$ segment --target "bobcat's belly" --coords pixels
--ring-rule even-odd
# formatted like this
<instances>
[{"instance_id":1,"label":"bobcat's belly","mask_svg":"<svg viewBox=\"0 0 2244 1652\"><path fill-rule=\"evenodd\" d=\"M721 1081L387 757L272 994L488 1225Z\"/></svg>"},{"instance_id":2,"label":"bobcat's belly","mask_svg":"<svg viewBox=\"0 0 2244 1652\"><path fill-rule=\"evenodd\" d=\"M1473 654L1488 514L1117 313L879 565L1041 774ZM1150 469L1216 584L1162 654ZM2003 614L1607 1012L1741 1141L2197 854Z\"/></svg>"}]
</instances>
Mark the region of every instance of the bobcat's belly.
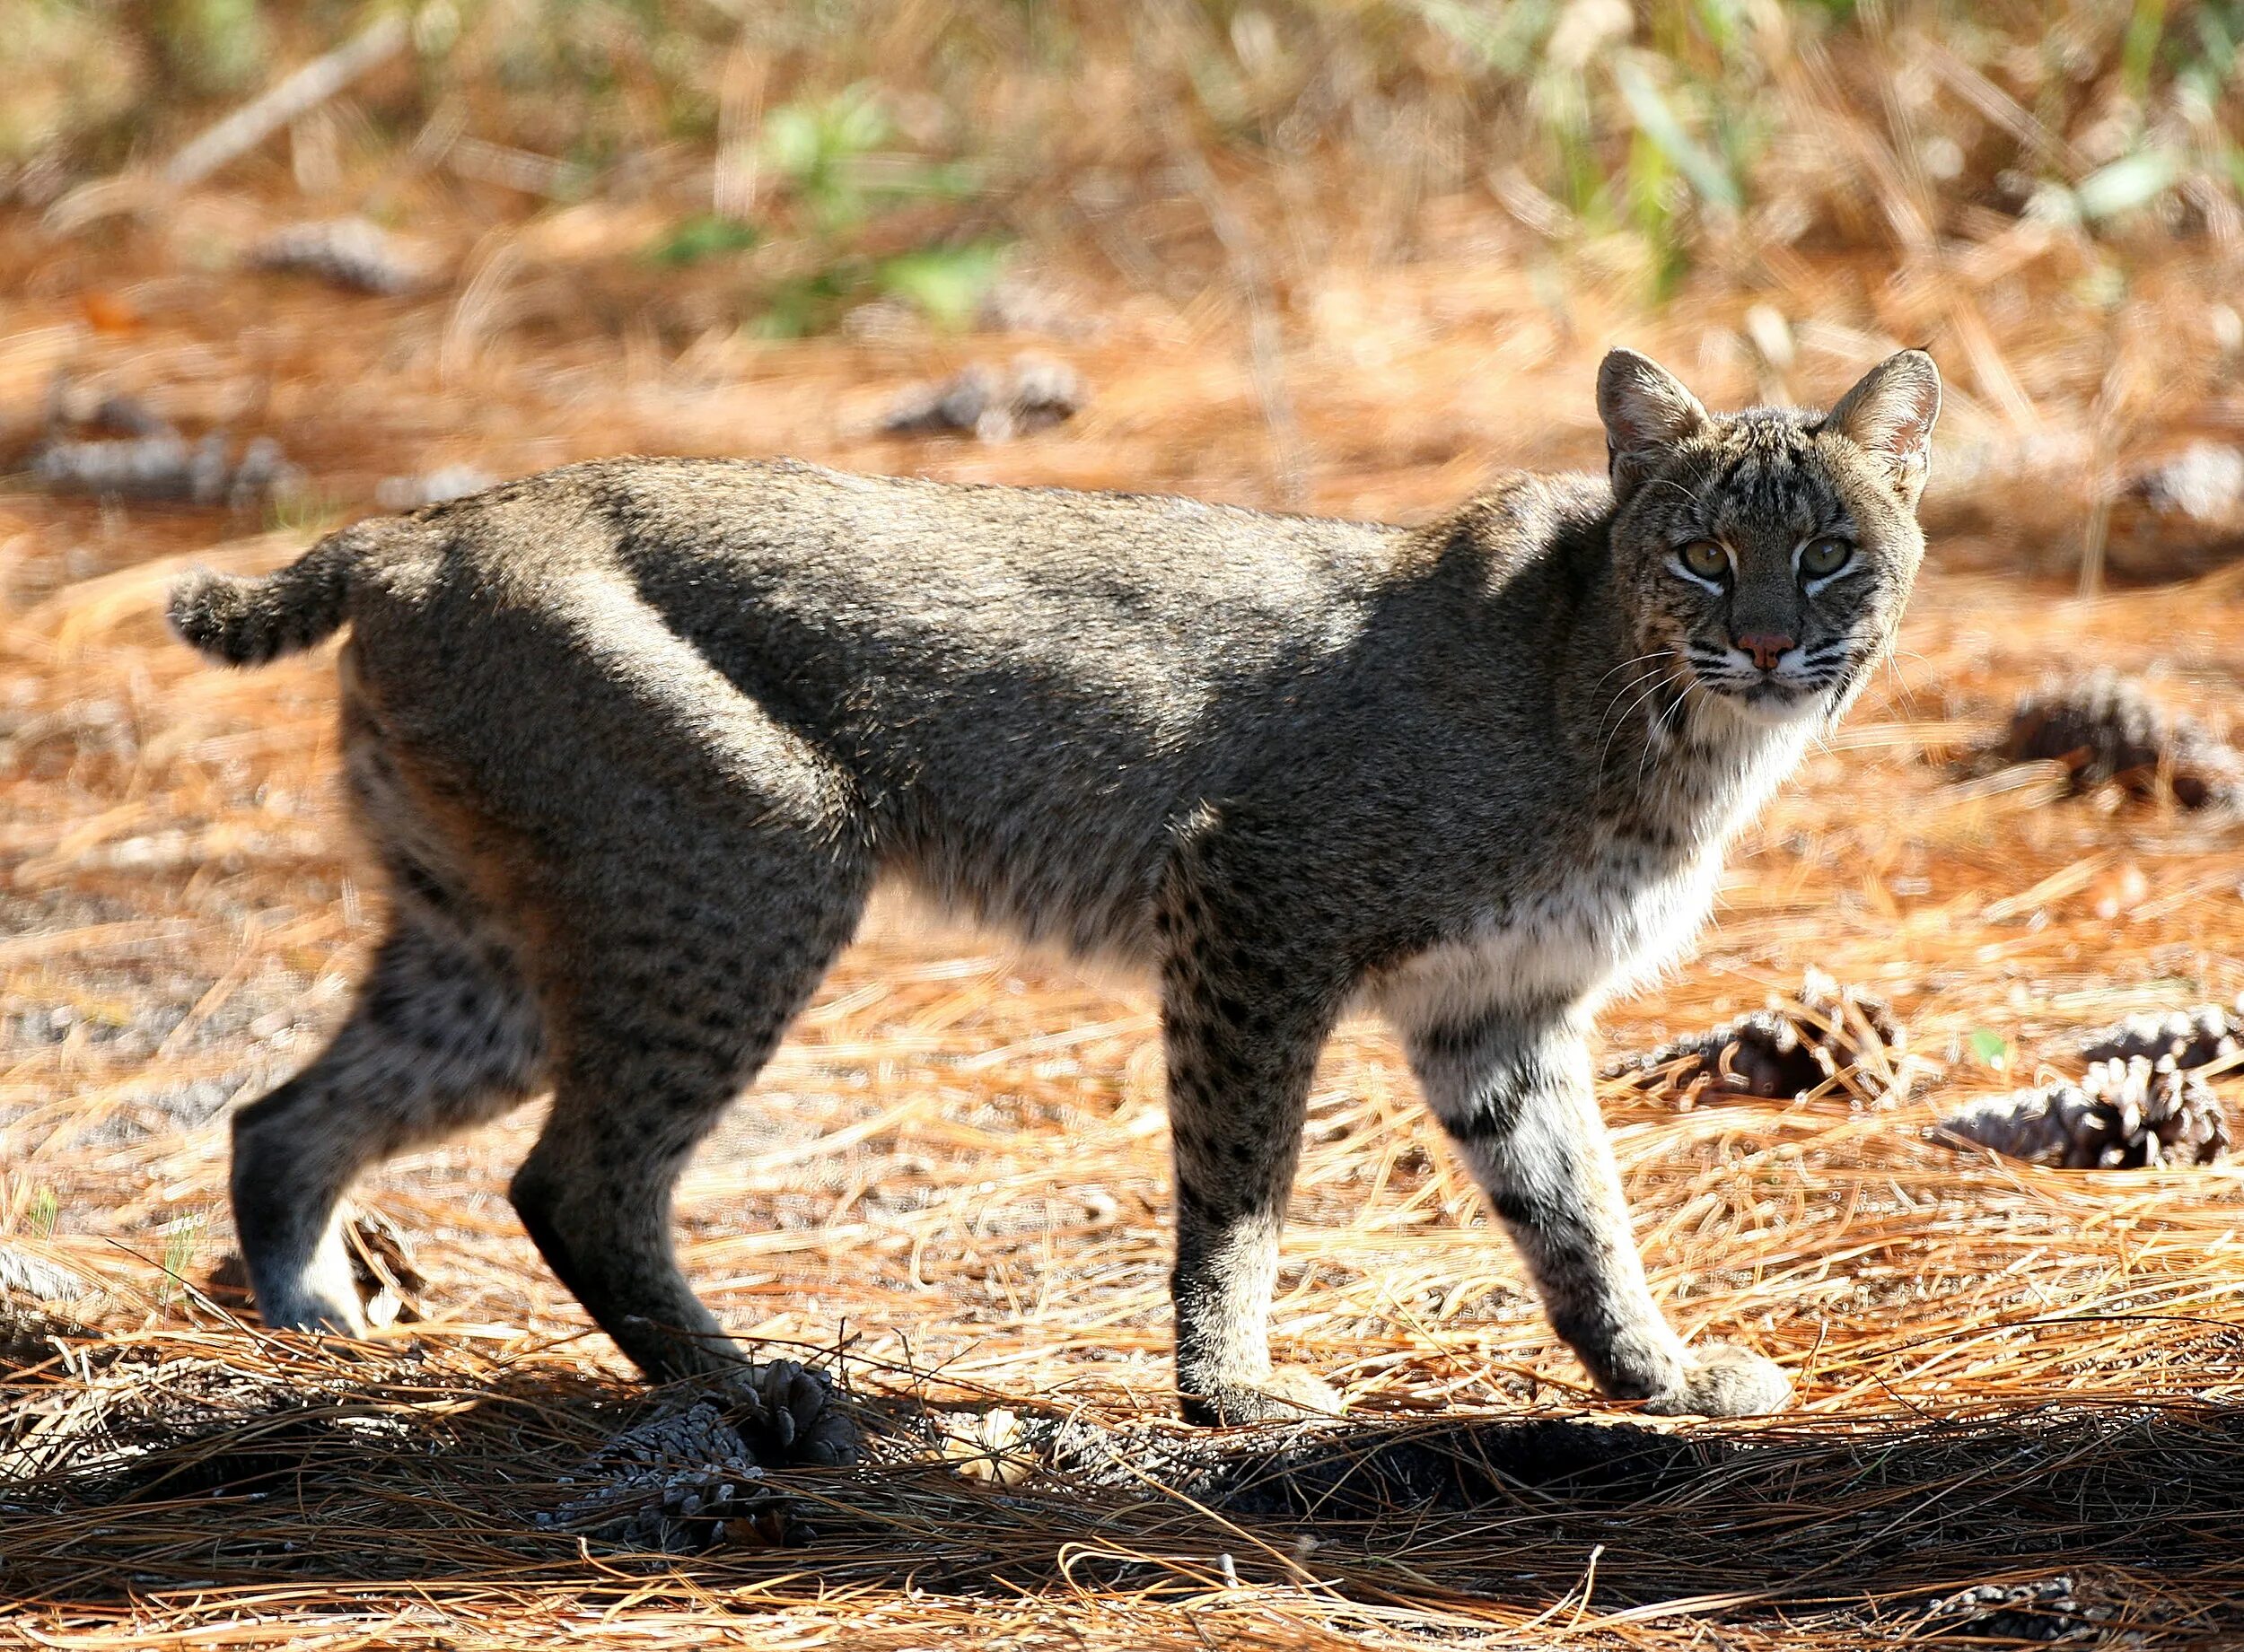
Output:
<instances>
[{"instance_id":1,"label":"bobcat's belly","mask_svg":"<svg viewBox=\"0 0 2244 1652\"><path fill-rule=\"evenodd\" d=\"M1603 999L1643 983L1676 959L1690 943L1711 907L1720 871L1719 856L1710 853L1679 868L1657 872L1608 863L1561 887L1487 910L1467 934L1438 945L1383 973L1367 989L1371 1003L1400 1027L1429 1026L1512 1010L1536 1015L1593 1010Z\"/></svg>"}]
</instances>

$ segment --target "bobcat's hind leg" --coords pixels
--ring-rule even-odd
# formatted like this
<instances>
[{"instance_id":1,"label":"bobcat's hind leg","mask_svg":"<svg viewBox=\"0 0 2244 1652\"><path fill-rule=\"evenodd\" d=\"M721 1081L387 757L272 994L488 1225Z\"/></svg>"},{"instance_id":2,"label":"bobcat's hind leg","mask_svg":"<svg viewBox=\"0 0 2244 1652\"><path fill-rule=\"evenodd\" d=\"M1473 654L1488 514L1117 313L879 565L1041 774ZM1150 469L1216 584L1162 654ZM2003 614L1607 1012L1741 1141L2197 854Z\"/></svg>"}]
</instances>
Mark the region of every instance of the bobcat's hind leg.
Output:
<instances>
[{"instance_id":1,"label":"bobcat's hind leg","mask_svg":"<svg viewBox=\"0 0 2244 1652\"><path fill-rule=\"evenodd\" d=\"M652 1380L740 1375L746 1361L693 1291L678 1265L671 1231L673 1187L693 1149L761 1067L855 929L870 884L869 872L828 845L785 838L726 843L697 864L723 867L723 878L663 877L660 867L609 868L613 880L601 898L571 903L581 916L564 944L570 977L555 993L555 1102L545 1129L509 1190L519 1214L549 1266L627 1356ZM664 829L671 852L688 852L694 828L681 821Z\"/></svg>"},{"instance_id":2,"label":"bobcat's hind leg","mask_svg":"<svg viewBox=\"0 0 2244 1652\"><path fill-rule=\"evenodd\" d=\"M500 1114L528 1098L539 1083L543 1037L537 1006L496 945L471 939L405 904L399 926L381 948L352 1011L326 1050L305 1070L233 1116L231 1192L238 1237L261 1319L275 1329L364 1334L365 1328L338 1220L342 1195L364 1169Z\"/></svg>"},{"instance_id":3,"label":"bobcat's hind leg","mask_svg":"<svg viewBox=\"0 0 2244 1652\"><path fill-rule=\"evenodd\" d=\"M1586 1045L1570 1022L1494 1016L1463 1024L1402 1028L1412 1062L1435 1114L1457 1144L1521 1254L1555 1329L1577 1354L1601 1391L1617 1398L1644 1400L1654 1412L1722 1416L1752 1414L1781 1409L1790 1395L1790 1382L1773 1363L1739 1349L1718 1346L1690 1352L1667 1324L1648 1290L1604 1124L1596 1106Z\"/></svg>"}]
</instances>

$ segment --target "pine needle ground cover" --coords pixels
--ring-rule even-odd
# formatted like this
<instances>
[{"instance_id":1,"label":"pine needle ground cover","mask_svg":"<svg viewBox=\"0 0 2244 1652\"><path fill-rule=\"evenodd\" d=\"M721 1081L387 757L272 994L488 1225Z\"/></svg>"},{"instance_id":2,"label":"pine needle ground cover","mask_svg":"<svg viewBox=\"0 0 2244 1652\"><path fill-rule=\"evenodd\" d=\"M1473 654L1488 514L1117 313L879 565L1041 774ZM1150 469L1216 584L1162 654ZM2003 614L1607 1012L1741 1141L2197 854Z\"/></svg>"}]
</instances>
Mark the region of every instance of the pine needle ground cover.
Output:
<instances>
[{"instance_id":1,"label":"pine needle ground cover","mask_svg":"<svg viewBox=\"0 0 2244 1652\"><path fill-rule=\"evenodd\" d=\"M2078 1078L2082 1039L2126 1016L2233 1003L2244 984L2244 826L2149 780L2084 782L2067 753L1989 763L2020 699L2099 667L2218 739L2244 687L2244 574L2221 503L2167 511L2142 482L2196 442L2236 441L2234 261L2219 234L2149 238L2121 260L2075 226L1956 210L1927 241L1771 240L1747 224L1661 293L1594 237L1554 249L1508 184L1363 203L1348 235L1289 242L1223 159L1177 170L1116 241L1026 239L1050 303L981 311L960 332L889 311L789 340L732 326L708 258L653 258L665 219L606 196L488 208L474 182L391 179L431 257L427 284L333 283L250 257L282 219L342 210L311 132L224 180L67 233L21 202L0 215L0 426L11 470L0 517L0 1638L43 1646L1118 1647L2233 1645L2244 1630L2244 1179L2233 1162L2075 1171L2007 1159L1938 1129L1974 1100ZM1345 1027L1319 1072L1272 1335L1281 1356L1328 1374L1352 1400L1345 1423L1196 1435L1169 1420L1166 1141L1156 1022L1147 992L884 906L682 1189L685 1266L735 1334L841 1377L867 1445L846 1470L757 1465L646 1493L679 1518L617 1527L604 1490L638 1441L695 1428L689 1396L642 1390L539 1262L503 1196L537 1110L392 1167L361 1191L359 1236L385 1326L350 1350L267 1336L241 1290L224 1203L227 1107L294 1070L339 1018L380 917L337 801L329 652L245 675L207 669L161 632L161 593L189 564L260 570L399 490L624 450L775 454L953 478L1137 488L1408 520L1453 502L1499 465L1598 465L1590 375L1608 340L1659 354L1713 405L1828 395L1893 344L1933 340L1952 384L1926 507L1933 549L1896 660L1737 850L1715 923L1687 966L1606 1015L1607 1106L1656 1290L1683 1333L1741 1340L1794 1373L1796 1409L1750 1423L1656 1422L1588 1394L1377 1026ZM1631 1059L1793 1000L1812 968L1906 1028L1900 1071L1842 1069L1801 1095L1641 1084ZM981 436L886 428L914 395L1032 349L1064 363L1083 392L1061 421ZM225 485L166 499L38 475L51 436L127 441L136 404L195 445L223 434ZM1905 229L1921 178L1858 170ZM2232 1055L2195 1070L2237 1118ZM235 486L259 437L277 460Z\"/></svg>"}]
</instances>

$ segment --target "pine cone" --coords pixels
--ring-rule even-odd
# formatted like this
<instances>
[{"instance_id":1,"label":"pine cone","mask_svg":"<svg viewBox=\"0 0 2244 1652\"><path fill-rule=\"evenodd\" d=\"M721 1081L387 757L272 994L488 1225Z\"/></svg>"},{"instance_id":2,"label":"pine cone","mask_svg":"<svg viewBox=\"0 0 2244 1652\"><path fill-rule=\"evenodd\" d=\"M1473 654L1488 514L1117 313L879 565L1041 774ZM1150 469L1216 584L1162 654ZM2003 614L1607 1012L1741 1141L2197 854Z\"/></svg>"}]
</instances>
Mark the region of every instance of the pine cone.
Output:
<instances>
[{"instance_id":1,"label":"pine cone","mask_svg":"<svg viewBox=\"0 0 2244 1652\"><path fill-rule=\"evenodd\" d=\"M1608 1064L1603 1076L1627 1079L1641 1089L1671 1091L1686 1100L1717 1092L1771 1098L1801 1096L1844 1074L1860 1089L1880 1093L1906 1054L1907 1033L1885 1001L1856 987L1843 988L1827 973L1810 967L1795 999L1717 1027L1707 1033L1670 1042L1645 1055Z\"/></svg>"},{"instance_id":2,"label":"pine cone","mask_svg":"<svg viewBox=\"0 0 2244 1652\"><path fill-rule=\"evenodd\" d=\"M2141 1055L2096 1062L2078 1083L2064 1082L1982 1099L1942 1121L1941 1131L2020 1159L2069 1168L2117 1168L2214 1163L2231 1142L2222 1102L2204 1082L2176 1066L2170 1055L2157 1063Z\"/></svg>"},{"instance_id":3,"label":"pine cone","mask_svg":"<svg viewBox=\"0 0 2244 1652\"><path fill-rule=\"evenodd\" d=\"M250 256L250 262L257 268L311 274L340 287L379 295L407 293L428 283L431 272L425 257L363 216L291 223L266 239Z\"/></svg>"},{"instance_id":4,"label":"pine cone","mask_svg":"<svg viewBox=\"0 0 2244 1652\"><path fill-rule=\"evenodd\" d=\"M2183 808L2232 807L2244 793L2244 759L2191 718L2169 716L2130 680L2100 669L2083 679L2045 685L2019 701L2003 738L1985 754L2002 764L2056 760L2069 769L2071 791L2078 795L2114 781L2135 796L2152 797L2164 779Z\"/></svg>"},{"instance_id":5,"label":"pine cone","mask_svg":"<svg viewBox=\"0 0 2244 1652\"><path fill-rule=\"evenodd\" d=\"M2244 1045L2244 997L2231 1010L2210 1004L2186 1010L2130 1016L2085 1041L2077 1053L2083 1064L2143 1056L2156 1064L2170 1057L2176 1068L2188 1071L2233 1057Z\"/></svg>"}]
</instances>

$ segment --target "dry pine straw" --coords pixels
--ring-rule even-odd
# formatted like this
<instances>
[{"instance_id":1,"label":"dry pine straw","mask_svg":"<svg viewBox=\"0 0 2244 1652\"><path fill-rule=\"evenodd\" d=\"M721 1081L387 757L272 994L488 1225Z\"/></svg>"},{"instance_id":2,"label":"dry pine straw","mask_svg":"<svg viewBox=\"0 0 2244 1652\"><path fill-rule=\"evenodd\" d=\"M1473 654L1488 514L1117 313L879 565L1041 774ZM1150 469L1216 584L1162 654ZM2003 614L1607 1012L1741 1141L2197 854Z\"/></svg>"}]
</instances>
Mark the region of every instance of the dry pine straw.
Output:
<instances>
[{"instance_id":1,"label":"dry pine straw","mask_svg":"<svg viewBox=\"0 0 2244 1652\"><path fill-rule=\"evenodd\" d=\"M334 792L329 660L232 676L205 669L158 633L156 597L184 561L271 566L305 536L223 537L216 517L0 500L0 742L4 742L0 1239L94 1281L50 1342L19 1325L0 1534L1 1632L57 1645L668 1643L1375 1646L1484 1634L1498 1644L1861 1646L1935 1627L1926 1603L1969 1585L2051 1577L2166 1645L2244 1633L2239 1171L2053 1173L1934 1145L1924 1127L1968 1095L2010 1088L2119 1012L2231 998L2244 983L2244 843L2235 830L2103 794L2066 801L2055 765L1957 782L1949 762L2056 663L2161 664L2177 699L2216 712L2244 671L2244 575L2079 601L1994 573L2005 546L1952 534L1911 614L1901 659L1741 847L1719 920L1696 962L1607 1017L1611 1046L1629 1050L1752 1010L1812 963L1890 1000L1940 1071L1898 1108L1736 1099L1680 1110L1613 1086L1608 1107L1655 1288L1685 1333L1745 1341L1795 1371L1801 1403L1781 1420L1617 1436L1584 1467L1517 1419L1626 1420L1584 1391L1378 1028L1346 1028L1319 1076L1274 1327L1281 1354L1333 1376L1355 1403L1346 1462L1258 1464L1286 1436L1166 1446L1166 1172L1155 1024L1144 992L884 910L686 1183L685 1263L731 1328L798 1350L835 1350L876 1439L863 1469L782 1476L815 1541L776 1547L751 1533L690 1561L619 1555L532 1526L581 1458L644 1410L611 1352L539 1263L502 1197L535 1112L386 1172L365 1196L418 1239L419 1315L356 1359L269 1339L232 1316L223 1103L300 1063L337 1016L375 928L379 895L357 884ZM812 345L657 398L627 370L594 389L595 348L478 346L486 383L550 449L503 436L441 377L337 373L313 307L271 315L283 398L310 423L290 451L347 488L424 458L399 408L498 471L618 446L785 449L858 465L1258 496L1265 458L1236 356L1193 373L1145 345L1175 318L1077 355L1099 398L1076 424L1007 450L888 446L808 411L853 395L868 409L939 365ZM1589 354L1547 336L1472 392L1573 410L1560 432L1432 458L1400 389L1427 358L1362 376L1372 403L1306 411L1320 507L1393 514L1464 491L1485 462L1592 456L1582 409ZM963 1478L925 1444L931 1428L1002 1402L1035 1438L1062 1416L1122 1432L1117 1463ZM37 328L0 340L0 380L33 380L52 357ZM97 363L163 380L158 351L78 341Z\"/></svg>"}]
</instances>

